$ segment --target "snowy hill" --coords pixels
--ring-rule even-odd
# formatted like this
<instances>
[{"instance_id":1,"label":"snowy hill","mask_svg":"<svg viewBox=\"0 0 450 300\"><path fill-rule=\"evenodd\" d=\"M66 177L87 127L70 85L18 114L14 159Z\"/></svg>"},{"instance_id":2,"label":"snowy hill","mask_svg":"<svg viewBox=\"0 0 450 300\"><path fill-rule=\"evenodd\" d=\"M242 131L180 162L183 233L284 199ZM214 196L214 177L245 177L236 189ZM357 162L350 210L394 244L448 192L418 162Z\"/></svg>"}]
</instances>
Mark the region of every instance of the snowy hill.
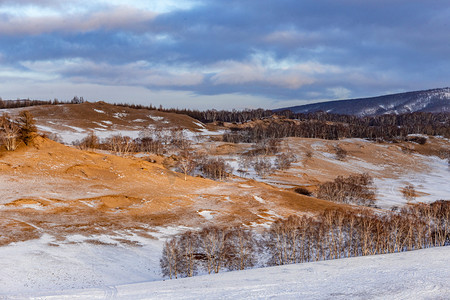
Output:
<instances>
[{"instance_id":1,"label":"snowy hill","mask_svg":"<svg viewBox=\"0 0 450 300\"><path fill-rule=\"evenodd\" d=\"M394 254L361 257L282 266L224 273L173 280L147 282L136 284L112 286L107 286L91 289L55 292L39 296L46 299L158 299L258 299L264 298L291 299L434 299L446 299L450 293L450 270L448 266L450 262L450 247L441 247ZM21 295L25 297L32 295Z\"/></svg>"},{"instance_id":2,"label":"snowy hill","mask_svg":"<svg viewBox=\"0 0 450 300\"><path fill-rule=\"evenodd\" d=\"M343 114L362 116L369 116L385 114L399 114L413 112L450 112L450 88L444 88L395 94L376 97L331 101L291 107L277 109L276 111L286 110L290 110L296 113L307 113L321 111L330 113Z\"/></svg>"},{"instance_id":3,"label":"snowy hill","mask_svg":"<svg viewBox=\"0 0 450 300\"><path fill-rule=\"evenodd\" d=\"M109 104L104 102L96 102L94 103L87 102L78 104L43 105L19 108L0 109L0 114L7 113L13 116L17 116L21 111L26 110L32 113L35 119L38 130L42 133L53 134L61 143L70 144L76 140L81 140L91 132L95 133L100 138L106 138L115 134L120 134L134 138L138 137L139 133L148 129L157 127L162 128L176 128L180 127L191 133L209 133L205 125L196 120L185 115L162 112L154 110L141 109L137 109Z\"/></svg>"}]
</instances>

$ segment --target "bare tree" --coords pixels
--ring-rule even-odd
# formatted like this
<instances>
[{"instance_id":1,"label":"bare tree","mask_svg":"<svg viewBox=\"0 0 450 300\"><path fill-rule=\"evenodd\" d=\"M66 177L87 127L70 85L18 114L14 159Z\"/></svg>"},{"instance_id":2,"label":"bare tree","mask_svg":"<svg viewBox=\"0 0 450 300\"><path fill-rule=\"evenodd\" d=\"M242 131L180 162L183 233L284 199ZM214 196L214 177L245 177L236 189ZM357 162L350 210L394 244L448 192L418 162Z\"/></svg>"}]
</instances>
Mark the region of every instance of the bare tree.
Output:
<instances>
[{"instance_id":1,"label":"bare tree","mask_svg":"<svg viewBox=\"0 0 450 300\"><path fill-rule=\"evenodd\" d=\"M191 277L195 275L197 271L198 267L198 260L199 252L198 254L199 245L199 241L198 234L192 231L188 231L181 235L178 241L179 255L179 264L178 273L185 277Z\"/></svg>"},{"instance_id":2,"label":"bare tree","mask_svg":"<svg viewBox=\"0 0 450 300\"><path fill-rule=\"evenodd\" d=\"M160 260L160 265L162 272L163 276L169 277L171 279L178 278L179 268L180 268L181 258L179 241L177 238L173 238L165 242L163 249L162 256Z\"/></svg>"},{"instance_id":3,"label":"bare tree","mask_svg":"<svg viewBox=\"0 0 450 300\"><path fill-rule=\"evenodd\" d=\"M226 256L227 254L225 250L227 231L226 229L213 226L205 228L199 232L199 236L201 248L203 253L206 257L206 269L209 274L213 272L218 273L222 267L226 265Z\"/></svg>"},{"instance_id":4,"label":"bare tree","mask_svg":"<svg viewBox=\"0 0 450 300\"><path fill-rule=\"evenodd\" d=\"M35 125L35 121L33 115L28 111L21 111L19 114L17 121L20 128L19 131L19 139L21 140L27 145L33 140L34 136L37 132L37 129Z\"/></svg>"},{"instance_id":5,"label":"bare tree","mask_svg":"<svg viewBox=\"0 0 450 300\"><path fill-rule=\"evenodd\" d=\"M185 149L180 152L180 155L176 165L179 170L181 170L184 174L184 179L186 182L187 178L187 175L189 175L193 172L197 165L196 157L196 153L192 150Z\"/></svg>"},{"instance_id":6,"label":"bare tree","mask_svg":"<svg viewBox=\"0 0 450 300\"><path fill-rule=\"evenodd\" d=\"M12 120L11 119L8 114L4 113L0 119L0 138L3 144L4 144L7 151L13 151L17 148L18 144L17 145L17 140L19 133L20 128L17 123Z\"/></svg>"},{"instance_id":7,"label":"bare tree","mask_svg":"<svg viewBox=\"0 0 450 300\"><path fill-rule=\"evenodd\" d=\"M209 273L218 272L226 268L230 270L240 270L254 266L257 251L268 258L267 265L278 265L321 260L407 251L435 246L450 245L450 201L441 200L430 204L421 203L408 205L402 208L400 212L387 211L383 213L367 209L327 210L315 216L291 216L286 219L281 218L273 222L270 228L266 230L258 240L262 241L261 247L257 247L253 233L241 227L235 227L228 230L215 227L209 227L197 233L188 232L177 238L178 245L166 243L161 264L165 276L174 277L176 272L181 276L193 276L200 265ZM172 253L177 252L173 248L178 249L179 260L174 260Z\"/></svg>"},{"instance_id":8,"label":"bare tree","mask_svg":"<svg viewBox=\"0 0 450 300\"><path fill-rule=\"evenodd\" d=\"M225 246L226 260L227 267L231 270L243 270L254 266L256 262L257 241L256 240L253 233L249 230L241 227L234 227L229 229L225 240L226 244Z\"/></svg>"}]
</instances>

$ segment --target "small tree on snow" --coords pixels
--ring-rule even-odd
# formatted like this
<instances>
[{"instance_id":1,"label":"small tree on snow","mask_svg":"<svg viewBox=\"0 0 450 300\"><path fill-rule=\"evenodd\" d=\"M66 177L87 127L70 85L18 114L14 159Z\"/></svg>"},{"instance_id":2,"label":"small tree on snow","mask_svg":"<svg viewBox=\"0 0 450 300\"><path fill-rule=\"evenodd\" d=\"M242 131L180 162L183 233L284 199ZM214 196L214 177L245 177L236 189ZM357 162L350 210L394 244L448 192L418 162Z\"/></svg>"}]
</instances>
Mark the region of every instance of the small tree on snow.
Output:
<instances>
[{"instance_id":1,"label":"small tree on snow","mask_svg":"<svg viewBox=\"0 0 450 300\"><path fill-rule=\"evenodd\" d=\"M401 191L404 198L407 202L411 202L412 201L417 197L417 193L414 186L411 184L409 184L404 187L403 187L402 191Z\"/></svg>"}]
</instances>

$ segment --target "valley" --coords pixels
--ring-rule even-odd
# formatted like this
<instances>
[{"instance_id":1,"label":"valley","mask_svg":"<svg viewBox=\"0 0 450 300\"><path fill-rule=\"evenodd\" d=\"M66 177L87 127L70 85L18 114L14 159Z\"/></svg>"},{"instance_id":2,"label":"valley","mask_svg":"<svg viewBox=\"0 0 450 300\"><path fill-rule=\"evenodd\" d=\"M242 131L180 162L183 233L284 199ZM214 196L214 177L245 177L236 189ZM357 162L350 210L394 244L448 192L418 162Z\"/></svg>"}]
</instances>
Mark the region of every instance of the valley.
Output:
<instances>
[{"instance_id":1,"label":"valley","mask_svg":"<svg viewBox=\"0 0 450 300\"><path fill-rule=\"evenodd\" d=\"M360 207L351 203L339 203L316 198L321 184L332 181L339 176L347 177L356 174L368 174L373 180L374 205L371 209L378 214L421 202L429 203L446 199L450 194L447 160L442 155L450 146L447 138L428 136L425 145L408 141L395 142L378 142L357 138L327 140L314 138L288 137L277 139L275 150L262 143L238 143L224 142L222 136L235 125L228 123L203 123L186 115L115 106L101 102L95 103L69 104L12 109L5 111L13 117L26 109L34 116L39 133L29 145L22 144L14 151L2 151L0 157L0 208L2 233L0 237L0 266L5 280L0 280L0 290L6 293L22 293L125 284L162 279L159 262L164 241L177 234L210 226L243 226L257 233L269 228L275 220L293 215L311 217L329 210L357 211ZM129 137L130 141L150 137L161 140L161 151L112 151L107 146L112 136ZM217 162L224 161L226 178L212 178L200 165L206 159ZM196 154L198 165L184 173L179 164L187 157L183 149ZM94 148L83 146L82 141L91 134L97 137L99 145ZM407 200L401 191L407 184L415 187L415 198ZM282 154L289 154L289 166L281 168ZM336 148L344 151L346 157L339 157ZM258 166L269 164L266 171Z\"/></svg>"}]
</instances>

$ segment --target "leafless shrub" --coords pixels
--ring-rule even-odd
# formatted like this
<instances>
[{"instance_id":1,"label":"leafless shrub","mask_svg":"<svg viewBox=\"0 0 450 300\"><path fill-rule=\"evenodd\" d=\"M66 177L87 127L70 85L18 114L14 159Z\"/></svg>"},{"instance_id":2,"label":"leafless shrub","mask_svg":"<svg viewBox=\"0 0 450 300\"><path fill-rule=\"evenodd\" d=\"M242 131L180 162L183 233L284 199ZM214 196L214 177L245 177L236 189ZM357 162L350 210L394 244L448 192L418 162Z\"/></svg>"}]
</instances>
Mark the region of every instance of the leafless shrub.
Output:
<instances>
[{"instance_id":1,"label":"leafless shrub","mask_svg":"<svg viewBox=\"0 0 450 300\"><path fill-rule=\"evenodd\" d=\"M348 152L339 145L338 145L334 147L334 150L336 155L336 159L340 160L341 161L345 160L348 154Z\"/></svg>"},{"instance_id":2,"label":"leafless shrub","mask_svg":"<svg viewBox=\"0 0 450 300\"><path fill-rule=\"evenodd\" d=\"M253 159L251 156L245 155L240 155L238 159L238 165L239 167L238 172L243 176L247 175L248 173L249 168L251 167L253 163Z\"/></svg>"},{"instance_id":3,"label":"leafless shrub","mask_svg":"<svg viewBox=\"0 0 450 300\"><path fill-rule=\"evenodd\" d=\"M284 170L288 169L291 165L292 163L296 161L296 158L294 154L290 153L283 153L281 154L276 156L275 163L275 165L276 169L283 170Z\"/></svg>"},{"instance_id":4,"label":"leafless shrub","mask_svg":"<svg viewBox=\"0 0 450 300\"><path fill-rule=\"evenodd\" d=\"M345 203L349 203L368 206L373 206L375 202L375 194L373 190L373 178L367 174L362 174L358 175L351 175L345 178L339 175L334 181L324 183L319 185L316 195L319 198L331 201Z\"/></svg>"},{"instance_id":5,"label":"leafless shrub","mask_svg":"<svg viewBox=\"0 0 450 300\"><path fill-rule=\"evenodd\" d=\"M410 202L414 200L417 196L417 193L414 186L411 184L407 184L409 185L404 186L401 191L404 199L408 202Z\"/></svg>"},{"instance_id":6,"label":"leafless shrub","mask_svg":"<svg viewBox=\"0 0 450 300\"><path fill-rule=\"evenodd\" d=\"M271 138L273 139L264 139L260 141L260 142L256 144L256 148L254 149L260 149L263 155L273 155L279 152L280 141L279 139L275 139Z\"/></svg>"},{"instance_id":7,"label":"leafless shrub","mask_svg":"<svg viewBox=\"0 0 450 300\"><path fill-rule=\"evenodd\" d=\"M253 167L258 176L265 178L265 177L273 172L273 169L271 161L267 157L262 156L255 158L253 161Z\"/></svg>"},{"instance_id":8,"label":"leafless shrub","mask_svg":"<svg viewBox=\"0 0 450 300\"><path fill-rule=\"evenodd\" d=\"M87 136L80 141L77 140L73 142L73 145L77 147L82 150L97 149L98 149L100 144L99 139L92 130Z\"/></svg>"},{"instance_id":9,"label":"leafless shrub","mask_svg":"<svg viewBox=\"0 0 450 300\"><path fill-rule=\"evenodd\" d=\"M134 140L135 147L137 152L144 152L153 153L159 155L166 153L166 148L164 144L159 140L151 137L141 137L139 138Z\"/></svg>"},{"instance_id":10,"label":"leafless shrub","mask_svg":"<svg viewBox=\"0 0 450 300\"><path fill-rule=\"evenodd\" d=\"M305 153L305 157L308 159L312 158L313 156L313 152L311 150L307 150Z\"/></svg>"}]
</instances>

